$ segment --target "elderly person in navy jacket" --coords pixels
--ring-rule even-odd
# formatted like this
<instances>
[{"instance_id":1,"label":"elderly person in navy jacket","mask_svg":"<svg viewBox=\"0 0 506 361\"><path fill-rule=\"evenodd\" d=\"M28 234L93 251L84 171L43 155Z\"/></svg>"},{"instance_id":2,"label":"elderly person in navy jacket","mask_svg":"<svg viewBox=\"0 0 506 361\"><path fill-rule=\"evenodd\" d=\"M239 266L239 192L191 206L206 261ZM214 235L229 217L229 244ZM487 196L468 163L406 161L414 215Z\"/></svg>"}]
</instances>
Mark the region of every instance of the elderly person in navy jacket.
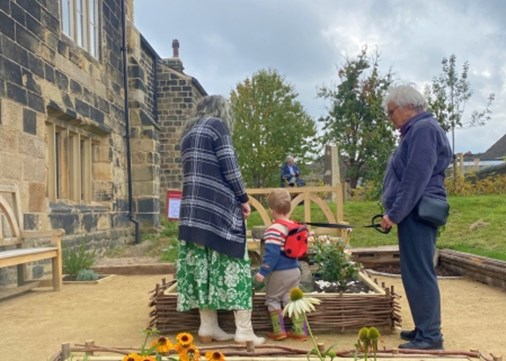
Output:
<instances>
[{"instance_id":1,"label":"elderly person in navy jacket","mask_svg":"<svg viewBox=\"0 0 506 361\"><path fill-rule=\"evenodd\" d=\"M401 85L390 88L383 104L390 120L400 132L400 143L390 159L384 176L382 202L385 210L381 225L385 230L397 224L402 280L414 323L414 329L402 331L400 337L408 342L398 346L403 349L443 349L443 340L441 330L441 308L440 293L434 263L434 257L436 249L437 227L420 221L416 216L416 206L423 195L446 200L445 171L452 159L452 152L447 136L433 115L426 111L427 103L423 95L411 85Z\"/></svg>"},{"instance_id":2,"label":"elderly person in navy jacket","mask_svg":"<svg viewBox=\"0 0 506 361\"><path fill-rule=\"evenodd\" d=\"M281 168L281 187L291 186L291 187L304 185L304 181L300 178L300 170L298 166L295 162L294 157L288 156L285 162Z\"/></svg>"}]
</instances>

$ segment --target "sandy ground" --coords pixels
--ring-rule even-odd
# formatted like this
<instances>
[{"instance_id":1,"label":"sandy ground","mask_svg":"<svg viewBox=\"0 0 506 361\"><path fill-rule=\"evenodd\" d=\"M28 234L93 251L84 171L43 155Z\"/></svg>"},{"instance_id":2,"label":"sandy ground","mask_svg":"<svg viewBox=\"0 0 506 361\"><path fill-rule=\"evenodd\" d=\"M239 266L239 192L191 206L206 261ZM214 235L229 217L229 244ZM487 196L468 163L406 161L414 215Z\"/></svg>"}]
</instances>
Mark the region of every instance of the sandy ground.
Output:
<instances>
[{"instance_id":1,"label":"sandy ground","mask_svg":"<svg viewBox=\"0 0 506 361\"><path fill-rule=\"evenodd\" d=\"M32 361L44 361L60 350L62 343L69 342L73 344L94 340L96 344L106 346L132 346L138 348L143 341L142 330L146 327L149 320L149 293L164 275L134 276L116 276L96 284L85 285L79 284L65 284L62 292L44 291L34 291L0 302L0 360L5 361L27 360ZM506 338L503 333L506 322L506 294L503 290L465 279L441 279L443 306L443 329L446 350L463 351L477 349L485 353L506 357ZM356 333L345 334L317 335L320 340L328 346L335 344L337 350L347 350L352 348L356 338ZM397 330L391 334L382 335L381 345L389 349L400 344ZM405 297L400 300L402 310L403 328L412 328L412 323ZM400 279L396 277L377 276L378 280L394 286L397 293L403 295ZM298 347L308 348L312 345L308 342L293 344ZM167 335L173 339L175 335Z\"/></svg>"}]
</instances>

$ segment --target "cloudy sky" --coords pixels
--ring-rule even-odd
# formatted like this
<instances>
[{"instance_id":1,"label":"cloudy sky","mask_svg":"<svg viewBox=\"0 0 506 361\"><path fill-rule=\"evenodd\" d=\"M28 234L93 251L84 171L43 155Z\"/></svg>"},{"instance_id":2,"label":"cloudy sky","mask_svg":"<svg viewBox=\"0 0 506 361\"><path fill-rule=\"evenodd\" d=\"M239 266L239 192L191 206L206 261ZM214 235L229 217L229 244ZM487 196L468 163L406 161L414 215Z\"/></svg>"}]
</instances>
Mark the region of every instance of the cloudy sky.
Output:
<instances>
[{"instance_id":1,"label":"cloudy sky","mask_svg":"<svg viewBox=\"0 0 506 361\"><path fill-rule=\"evenodd\" d=\"M329 0L135 0L134 21L139 30L162 58L172 57L172 39L178 39L180 43L179 54L185 68L184 72L198 79L208 93L228 96L237 84L262 69L275 69L293 86L307 112L316 119L326 114L328 103L316 96L318 87L335 84L338 79L336 71L348 57L354 59L366 44L371 55L377 50L381 55L380 66L384 74L391 68L398 82L414 82L420 89L442 72L441 59L455 53L459 71L466 60L470 64L469 79L474 93L465 108L464 121L475 110L483 110L488 94L495 93L492 118L485 126L456 130L456 152L484 152L506 133L506 16L506 2L502 0L364 0L357 1Z\"/></svg>"}]
</instances>

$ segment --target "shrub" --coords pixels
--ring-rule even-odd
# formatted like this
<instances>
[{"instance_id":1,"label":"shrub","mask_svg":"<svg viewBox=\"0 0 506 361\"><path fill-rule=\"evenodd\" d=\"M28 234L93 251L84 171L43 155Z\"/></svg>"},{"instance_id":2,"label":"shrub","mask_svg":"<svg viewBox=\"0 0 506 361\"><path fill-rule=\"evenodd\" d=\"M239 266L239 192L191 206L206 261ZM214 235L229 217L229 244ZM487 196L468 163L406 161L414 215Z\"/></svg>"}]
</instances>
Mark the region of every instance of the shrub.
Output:
<instances>
[{"instance_id":1,"label":"shrub","mask_svg":"<svg viewBox=\"0 0 506 361\"><path fill-rule=\"evenodd\" d=\"M499 194L506 194L506 175L496 175L480 179L474 172L463 177L459 176L454 183L453 178L446 178L446 186L449 194L454 195L476 195Z\"/></svg>"},{"instance_id":2,"label":"shrub","mask_svg":"<svg viewBox=\"0 0 506 361\"><path fill-rule=\"evenodd\" d=\"M83 269L78 272L76 277L76 281L94 281L98 279L99 279L99 274L98 274L94 271L90 269Z\"/></svg>"},{"instance_id":3,"label":"shrub","mask_svg":"<svg viewBox=\"0 0 506 361\"><path fill-rule=\"evenodd\" d=\"M89 270L94 264L97 257L95 250L87 250L86 243L87 245L86 239L76 249L72 248L67 248L63 250L63 273L76 278L80 270Z\"/></svg>"},{"instance_id":4,"label":"shrub","mask_svg":"<svg viewBox=\"0 0 506 361\"><path fill-rule=\"evenodd\" d=\"M356 280L360 266L360 265L350 261L349 254L345 252L346 248L346 244L342 239L336 238L332 238L325 236L319 236L312 242L310 256L310 261L311 261L317 264L317 268L316 273L321 280L338 283L338 289L345 290L350 281Z\"/></svg>"}]
</instances>

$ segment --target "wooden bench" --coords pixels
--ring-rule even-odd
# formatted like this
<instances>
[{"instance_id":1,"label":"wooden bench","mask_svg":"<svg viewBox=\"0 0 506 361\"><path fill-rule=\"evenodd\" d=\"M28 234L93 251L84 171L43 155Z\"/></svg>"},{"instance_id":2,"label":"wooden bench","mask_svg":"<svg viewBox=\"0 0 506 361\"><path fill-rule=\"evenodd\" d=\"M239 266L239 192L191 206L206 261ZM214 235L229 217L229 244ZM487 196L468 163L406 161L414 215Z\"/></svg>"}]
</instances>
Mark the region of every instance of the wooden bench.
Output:
<instances>
[{"instance_id":1,"label":"wooden bench","mask_svg":"<svg viewBox=\"0 0 506 361\"><path fill-rule=\"evenodd\" d=\"M13 185L0 185L0 268L17 266L17 287L1 287L0 292L0 299L6 298L31 289L35 287L46 286L52 286L53 290L58 291L62 289L62 258L61 239L65 231L61 229L46 231L24 231L19 190ZM51 279L30 280L27 276L28 263L35 262L42 260L51 260L52 272Z\"/></svg>"}]
</instances>

